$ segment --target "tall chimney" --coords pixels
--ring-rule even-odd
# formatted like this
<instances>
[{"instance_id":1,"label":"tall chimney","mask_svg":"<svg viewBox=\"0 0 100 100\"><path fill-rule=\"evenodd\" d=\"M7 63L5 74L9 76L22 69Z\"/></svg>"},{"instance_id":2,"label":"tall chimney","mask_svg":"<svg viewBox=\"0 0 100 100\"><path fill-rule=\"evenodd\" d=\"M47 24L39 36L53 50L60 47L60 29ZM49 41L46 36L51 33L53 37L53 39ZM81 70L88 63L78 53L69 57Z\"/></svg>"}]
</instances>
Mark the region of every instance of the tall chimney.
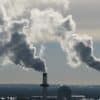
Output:
<instances>
[{"instance_id":1,"label":"tall chimney","mask_svg":"<svg viewBox=\"0 0 100 100\"><path fill-rule=\"evenodd\" d=\"M47 73L43 73L43 75L42 84L40 85L42 88L42 97L43 95L42 100L47 100L47 89L49 85L48 84L48 78L47 80L48 76L47 78Z\"/></svg>"}]
</instances>

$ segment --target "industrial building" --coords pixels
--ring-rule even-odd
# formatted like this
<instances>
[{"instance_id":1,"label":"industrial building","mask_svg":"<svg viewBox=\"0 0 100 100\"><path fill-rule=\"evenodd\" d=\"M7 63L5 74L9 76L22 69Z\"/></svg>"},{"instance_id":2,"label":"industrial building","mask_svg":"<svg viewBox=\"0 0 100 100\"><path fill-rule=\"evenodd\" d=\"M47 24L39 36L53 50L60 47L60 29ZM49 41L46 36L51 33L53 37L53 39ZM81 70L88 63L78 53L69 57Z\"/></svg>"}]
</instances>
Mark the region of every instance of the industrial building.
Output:
<instances>
[{"instance_id":1,"label":"industrial building","mask_svg":"<svg viewBox=\"0 0 100 100\"><path fill-rule=\"evenodd\" d=\"M100 96L100 86L80 86L76 85L78 86L72 85L74 86L68 85L54 85L48 84L48 80L47 73L43 73L43 77L42 82L43 83L34 85L32 84L1 84L0 87L0 100L83 100L85 98L86 98L85 100L99 100Z\"/></svg>"}]
</instances>

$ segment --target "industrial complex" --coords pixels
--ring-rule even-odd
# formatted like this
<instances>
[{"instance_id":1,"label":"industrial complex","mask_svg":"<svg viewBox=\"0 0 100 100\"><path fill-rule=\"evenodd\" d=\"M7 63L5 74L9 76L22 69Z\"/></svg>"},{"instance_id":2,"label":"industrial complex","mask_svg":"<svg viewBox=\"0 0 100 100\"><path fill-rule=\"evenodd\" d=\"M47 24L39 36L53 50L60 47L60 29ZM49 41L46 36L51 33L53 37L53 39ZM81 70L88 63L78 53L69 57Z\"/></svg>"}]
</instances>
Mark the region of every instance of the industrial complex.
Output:
<instances>
[{"instance_id":1,"label":"industrial complex","mask_svg":"<svg viewBox=\"0 0 100 100\"><path fill-rule=\"evenodd\" d=\"M88 100L86 99L91 100L99 100L100 96L100 86L80 86L72 85L74 86L70 85L56 85L58 84L53 85L48 83L48 78L47 73L43 73L43 77L42 82L41 84L1 84L0 87L0 95L1 99L0 100L84 100L82 99Z\"/></svg>"}]
</instances>

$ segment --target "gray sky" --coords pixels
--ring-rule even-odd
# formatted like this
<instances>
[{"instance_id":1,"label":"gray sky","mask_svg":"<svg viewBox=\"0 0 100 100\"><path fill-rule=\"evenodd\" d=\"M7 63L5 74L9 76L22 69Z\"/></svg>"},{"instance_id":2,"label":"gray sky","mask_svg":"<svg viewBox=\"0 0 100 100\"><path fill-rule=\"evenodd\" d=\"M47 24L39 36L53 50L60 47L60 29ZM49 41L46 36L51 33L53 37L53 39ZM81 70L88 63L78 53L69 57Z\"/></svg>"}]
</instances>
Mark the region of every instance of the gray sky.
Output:
<instances>
[{"instance_id":1,"label":"gray sky","mask_svg":"<svg viewBox=\"0 0 100 100\"><path fill-rule=\"evenodd\" d=\"M64 54L60 47L57 43L51 43L47 44L47 49L45 53L47 64L49 76L49 79L50 83L54 83L77 84L100 84L100 72L98 72L94 70L89 68L84 65L78 68L74 69L70 67L66 64L66 59ZM70 9L69 13L73 15L73 19L76 21L77 25L77 32L82 34L85 33L87 34L88 33L94 37L97 37L94 39L97 39L94 44L95 51L94 51L97 57L100 57L99 50L100 52L100 37L99 33L100 29L100 1L98 0L71 0ZM14 65L8 65L10 66L1 67L0 72L0 83L37 83L41 81L41 73L37 72L36 72L33 70L25 71L19 68Z\"/></svg>"},{"instance_id":2,"label":"gray sky","mask_svg":"<svg viewBox=\"0 0 100 100\"><path fill-rule=\"evenodd\" d=\"M71 0L70 7L70 12L72 13L73 17L77 24L77 32L81 33L81 34L86 32L87 33L91 34L89 35L93 34L93 36L94 36L98 39L100 39L98 36L100 36L99 34L100 30L100 1L98 0Z\"/></svg>"}]
</instances>

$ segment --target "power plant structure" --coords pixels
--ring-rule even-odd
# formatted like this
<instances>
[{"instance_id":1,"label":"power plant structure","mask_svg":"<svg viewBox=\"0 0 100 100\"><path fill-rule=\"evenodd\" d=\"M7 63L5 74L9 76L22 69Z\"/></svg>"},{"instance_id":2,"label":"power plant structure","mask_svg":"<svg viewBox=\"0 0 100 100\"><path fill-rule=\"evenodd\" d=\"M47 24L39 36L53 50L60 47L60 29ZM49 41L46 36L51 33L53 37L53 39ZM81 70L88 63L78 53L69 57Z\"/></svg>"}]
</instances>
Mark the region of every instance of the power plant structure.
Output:
<instances>
[{"instance_id":1,"label":"power plant structure","mask_svg":"<svg viewBox=\"0 0 100 100\"><path fill-rule=\"evenodd\" d=\"M46 73L42 73L42 83L40 84L0 84L0 100L84 100L85 97L85 100L100 100L100 85L94 85L96 86L91 85L91 86L86 85L88 86L76 85L68 85L50 84L48 82L48 73L44 72Z\"/></svg>"},{"instance_id":2,"label":"power plant structure","mask_svg":"<svg viewBox=\"0 0 100 100\"><path fill-rule=\"evenodd\" d=\"M42 84L40 85L42 88L42 100L47 100L47 94L49 85L48 82L48 75L47 77L48 74L47 73L43 73L42 82Z\"/></svg>"},{"instance_id":3,"label":"power plant structure","mask_svg":"<svg viewBox=\"0 0 100 100\"><path fill-rule=\"evenodd\" d=\"M57 91L56 89L56 93L53 94L57 94L53 96L53 95L50 96L49 91L50 93L50 89L51 85L49 88L48 79L48 72L47 74L46 72L42 74L42 84L40 84L40 87L42 87L42 100L48 100L48 99L48 95L50 98L49 99L50 100L71 100L71 89L70 88L66 86L62 86L56 87ZM54 89L54 91L55 91L55 90ZM52 92L53 92L53 91L52 90ZM52 96L52 99L51 98ZM66 98L67 99L65 99L65 98Z\"/></svg>"}]
</instances>

